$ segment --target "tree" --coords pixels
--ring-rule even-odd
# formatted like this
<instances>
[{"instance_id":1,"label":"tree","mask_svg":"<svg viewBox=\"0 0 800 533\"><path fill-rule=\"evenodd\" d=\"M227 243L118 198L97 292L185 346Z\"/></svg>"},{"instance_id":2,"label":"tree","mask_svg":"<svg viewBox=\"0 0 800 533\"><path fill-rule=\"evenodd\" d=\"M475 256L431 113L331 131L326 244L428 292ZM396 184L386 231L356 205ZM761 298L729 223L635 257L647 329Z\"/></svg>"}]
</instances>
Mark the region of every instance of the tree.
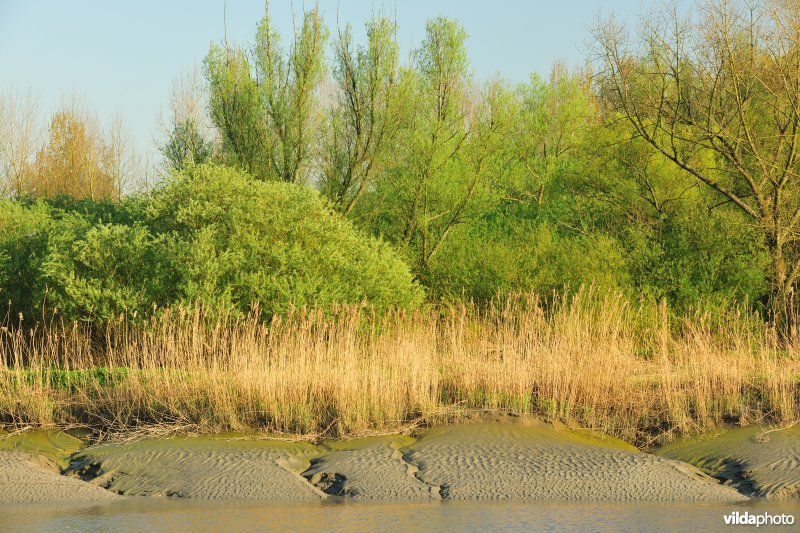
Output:
<instances>
[{"instance_id":1,"label":"tree","mask_svg":"<svg viewBox=\"0 0 800 533\"><path fill-rule=\"evenodd\" d=\"M580 148L589 124L596 116L587 85L583 80L583 76L569 73L563 65L557 64L552 69L550 80L546 81L536 74L532 75L529 82L519 85L520 112L515 118L512 145L515 162L521 166L521 172L514 173L520 178L507 183L507 196L518 201L533 201L542 206L545 189L556 171L570 160L576 149Z\"/></svg>"},{"instance_id":2,"label":"tree","mask_svg":"<svg viewBox=\"0 0 800 533\"><path fill-rule=\"evenodd\" d=\"M272 26L269 15L265 16L258 28L255 47L249 52L228 47L213 46L205 61L210 90L211 117L222 138L222 144L229 161L240 166L261 180L277 180L296 183L305 181L311 159L319 107L315 101L316 91L324 75L324 49L328 33L322 22L318 7L304 14L300 31L296 33L287 52L281 48L279 35Z\"/></svg>"},{"instance_id":3,"label":"tree","mask_svg":"<svg viewBox=\"0 0 800 533\"><path fill-rule=\"evenodd\" d=\"M169 120L164 127L166 138L160 148L166 171L181 170L192 164L202 164L208 162L214 154L214 142L211 136L211 127L208 116L205 111L208 105L207 96L201 84L200 70L196 67L176 78L173 82L169 102Z\"/></svg>"},{"instance_id":4,"label":"tree","mask_svg":"<svg viewBox=\"0 0 800 533\"><path fill-rule=\"evenodd\" d=\"M39 137L38 110L38 102L30 90L25 93L17 93L11 88L0 94L0 171L4 180L0 185L0 191L20 196L25 192Z\"/></svg>"},{"instance_id":5,"label":"tree","mask_svg":"<svg viewBox=\"0 0 800 533\"><path fill-rule=\"evenodd\" d=\"M133 182L134 177L140 170L140 162L134 149L130 132L126 127L120 114L116 114L112 119L106 140L103 144L101 164L104 172L113 184L114 188L113 198L120 200L125 192L125 188Z\"/></svg>"},{"instance_id":6,"label":"tree","mask_svg":"<svg viewBox=\"0 0 800 533\"><path fill-rule=\"evenodd\" d=\"M72 105L54 114L50 122L48 142L36 153L36 159L30 181L27 185L27 192L35 196L53 197L64 194L77 198L101 199L117 197L118 186L114 175L103 166L104 146L97 123L92 117Z\"/></svg>"},{"instance_id":7,"label":"tree","mask_svg":"<svg viewBox=\"0 0 800 533\"><path fill-rule=\"evenodd\" d=\"M213 154L213 144L202 135L194 121L187 119L174 125L165 145L161 147L161 152L165 160L165 165L168 170L182 170L188 166L196 164L202 164L208 162Z\"/></svg>"},{"instance_id":8,"label":"tree","mask_svg":"<svg viewBox=\"0 0 800 533\"><path fill-rule=\"evenodd\" d=\"M396 38L396 24L385 18L377 18L367 24L367 46L354 47L350 26L340 32L334 47L335 65L333 73L336 95L328 120L322 157L323 174L321 188L343 213L350 213L364 192L373 175L377 173L397 127L397 114L399 61L399 49Z\"/></svg>"},{"instance_id":9,"label":"tree","mask_svg":"<svg viewBox=\"0 0 800 533\"><path fill-rule=\"evenodd\" d=\"M594 31L603 67L598 84L609 119L619 115L629 122L639 136L674 164L717 194L721 203L731 204L745 214L762 235L771 259L771 315L781 334L793 335L797 327L793 320L794 291L800 275L800 185L798 159L800 144L800 11L794 1L776 1L748 8L737 2L706 2L697 21L682 17L675 6L651 22L643 21L639 39L633 43L625 32L611 22L600 24Z\"/></svg>"},{"instance_id":10,"label":"tree","mask_svg":"<svg viewBox=\"0 0 800 533\"><path fill-rule=\"evenodd\" d=\"M213 45L205 61L206 74L209 85L209 106L211 118L220 135L223 161L230 165L240 167L259 179L266 180L273 179L271 164L271 153L272 147L269 142L265 114L257 83L250 71L250 63L244 51L228 49Z\"/></svg>"},{"instance_id":11,"label":"tree","mask_svg":"<svg viewBox=\"0 0 800 533\"><path fill-rule=\"evenodd\" d=\"M391 161L375 187L374 209L376 213L372 222L375 228L407 251L419 276L426 278L432 260L438 253L454 228L468 221L475 213L481 193L485 191L486 180L504 122L501 118L507 101L507 93L501 83L489 83L481 90L472 91L465 46L466 32L458 23L442 17L427 22L425 40L415 54L415 68L404 69L400 82L402 95L398 105L402 110L399 132L392 145Z\"/></svg>"}]
</instances>

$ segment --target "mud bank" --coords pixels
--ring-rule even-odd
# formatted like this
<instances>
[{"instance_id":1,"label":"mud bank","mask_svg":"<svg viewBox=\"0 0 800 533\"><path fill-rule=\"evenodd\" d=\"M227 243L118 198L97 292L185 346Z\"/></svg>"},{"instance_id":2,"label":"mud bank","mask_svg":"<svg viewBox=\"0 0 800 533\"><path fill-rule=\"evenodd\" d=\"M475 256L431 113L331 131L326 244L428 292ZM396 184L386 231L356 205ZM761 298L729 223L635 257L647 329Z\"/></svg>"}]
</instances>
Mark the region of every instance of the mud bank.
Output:
<instances>
[{"instance_id":1,"label":"mud bank","mask_svg":"<svg viewBox=\"0 0 800 533\"><path fill-rule=\"evenodd\" d=\"M800 426L796 425L788 428L746 427L708 433L698 437L680 439L654 451L657 455L692 464L724 483L747 495L772 499L787 499L800 497Z\"/></svg>"},{"instance_id":2,"label":"mud bank","mask_svg":"<svg viewBox=\"0 0 800 533\"><path fill-rule=\"evenodd\" d=\"M190 437L97 446L75 451L59 448L42 450L40 457L54 456L38 466L20 443L13 451L0 451L0 503L28 501L32 498L76 497L103 500L123 496L169 496L213 500L272 501L311 501L332 498L391 501L470 500L568 501L745 501L747 497L703 473L700 469L672 458L644 453L617 439L597 437L534 420L504 419L436 427L412 436L391 436L312 444L279 441L209 437ZM36 485L38 493L24 487Z\"/></svg>"}]
</instances>

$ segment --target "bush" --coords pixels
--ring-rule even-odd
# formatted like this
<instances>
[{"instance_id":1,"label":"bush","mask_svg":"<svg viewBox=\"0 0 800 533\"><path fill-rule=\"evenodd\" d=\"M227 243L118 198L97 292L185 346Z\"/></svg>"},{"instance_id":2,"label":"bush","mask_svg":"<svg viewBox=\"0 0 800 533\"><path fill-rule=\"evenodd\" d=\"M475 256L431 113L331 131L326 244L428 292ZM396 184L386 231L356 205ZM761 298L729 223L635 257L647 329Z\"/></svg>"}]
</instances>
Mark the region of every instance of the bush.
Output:
<instances>
[{"instance_id":1,"label":"bush","mask_svg":"<svg viewBox=\"0 0 800 533\"><path fill-rule=\"evenodd\" d=\"M769 269L768 257L756 231L736 212L717 210L711 213L687 207L663 217L656 225L625 228L621 238L626 246L627 263L635 287L643 294L655 300L666 298L678 313L686 313L692 308L715 309L721 311L729 308L732 302L756 302L770 290L765 274Z\"/></svg>"},{"instance_id":2,"label":"bush","mask_svg":"<svg viewBox=\"0 0 800 533\"><path fill-rule=\"evenodd\" d=\"M147 215L153 233L174 238L177 264L181 265L181 294L184 299L246 311L253 302L259 302L266 316L284 312L292 306L328 306L341 303L349 304L368 303L380 311L392 307L413 307L419 305L425 295L398 254L388 245L355 229L351 223L335 213L318 193L306 187L285 183L256 181L243 172L216 165L193 166L178 174L152 197Z\"/></svg>"},{"instance_id":3,"label":"bush","mask_svg":"<svg viewBox=\"0 0 800 533\"><path fill-rule=\"evenodd\" d=\"M85 216L72 213L64 216L52 227L49 250L41 266L41 276L47 287L47 305L58 309L68 318L102 322L124 314L141 316L149 312L153 306L164 306L173 303L178 295L175 288L180 277L170 240L162 236L155 236L139 221L129 226L120 224L91 223Z\"/></svg>"},{"instance_id":4,"label":"bush","mask_svg":"<svg viewBox=\"0 0 800 533\"><path fill-rule=\"evenodd\" d=\"M25 316L31 316L44 298L44 288L39 268L47 252L48 235L53 223L46 207L39 203L31 205L16 201L0 199L0 300L4 306L8 305L13 319L21 312Z\"/></svg>"},{"instance_id":5,"label":"bush","mask_svg":"<svg viewBox=\"0 0 800 533\"><path fill-rule=\"evenodd\" d=\"M601 233L572 235L560 233L550 223L501 214L493 219L486 218L456 233L432 266L431 285L436 296L451 298L465 297L478 302L487 302L498 295L533 292L546 296L556 292L573 291L590 284L602 292L623 289L627 281L623 252L616 241Z\"/></svg>"},{"instance_id":6,"label":"bush","mask_svg":"<svg viewBox=\"0 0 800 533\"><path fill-rule=\"evenodd\" d=\"M66 319L100 323L121 316L148 315L154 308L199 303L208 308L245 313L257 301L266 320L295 306L328 307L337 304L369 304L380 312L392 307L414 307L421 303L425 295L397 253L388 244L359 232L311 189L291 184L258 182L241 172L223 166L194 166L174 176L151 196L135 197L120 204L63 198L33 202L0 200L0 295L15 320L18 312L35 321L54 308Z\"/></svg>"}]
</instances>

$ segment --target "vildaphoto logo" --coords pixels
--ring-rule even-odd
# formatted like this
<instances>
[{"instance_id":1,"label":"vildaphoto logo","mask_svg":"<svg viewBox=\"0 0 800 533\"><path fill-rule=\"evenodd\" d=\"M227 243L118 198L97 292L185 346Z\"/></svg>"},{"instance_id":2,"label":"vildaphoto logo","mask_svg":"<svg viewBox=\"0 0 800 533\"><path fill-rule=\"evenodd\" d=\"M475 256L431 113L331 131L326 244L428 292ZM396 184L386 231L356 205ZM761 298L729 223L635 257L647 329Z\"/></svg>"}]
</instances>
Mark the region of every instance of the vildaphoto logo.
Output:
<instances>
[{"instance_id":1,"label":"vildaphoto logo","mask_svg":"<svg viewBox=\"0 0 800 533\"><path fill-rule=\"evenodd\" d=\"M726 525L746 525L758 527L765 525L793 525L795 522L795 517L790 514L771 514L767 512L757 514L746 511L743 512L735 511L729 514L723 516Z\"/></svg>"}]
</instances>

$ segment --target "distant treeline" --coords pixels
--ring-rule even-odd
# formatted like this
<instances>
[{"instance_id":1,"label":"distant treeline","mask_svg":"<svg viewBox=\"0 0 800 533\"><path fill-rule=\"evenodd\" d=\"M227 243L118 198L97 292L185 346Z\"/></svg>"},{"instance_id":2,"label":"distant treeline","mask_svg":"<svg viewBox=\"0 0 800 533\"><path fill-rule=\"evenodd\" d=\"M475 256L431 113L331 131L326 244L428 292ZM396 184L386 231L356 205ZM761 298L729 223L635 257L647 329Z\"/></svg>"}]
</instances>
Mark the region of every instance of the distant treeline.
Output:
<instances>
[{"instance_id":1,"label":"distant treeline","mask_svg":"<svg viewBox=\"0 0 800 533\"><path fill-rule=\"evenodd\" d=\"M786 2L760 4L755 17L738 2L707 3L693 13L667 9L642 21L633 40L611 21L600 21L593 31L595 50L583 69L555 65L548 76L533 74L526 83L474 79L465 47L467 32L458 22L441 17L428 21L421 45L402 61L394 20L379 16L367 22L363 39L349 27L329 31L316 8L305 12L294 35L282 39L268 16L261 21L251 48L214 44L204 61L204 82L176 91L162 151L166 177L160 186L125 196L119 169L125 158L113 150L116 140L78 143L81 118L64 112L53 117L48 141L35 150L3 150L8 201L0 204L0 296L21 302L34 297L17 294L21 276L39 276L42 295L58 286L63 309L85 288L67 288L105 260L112 271L93 291L106 291L121 274L115 265L135 252L119 248L120 257L102 259L89 255L114 248L107 243L151 242L141 261L156 269L162 249L182 250L161 266L170 275L159 279L138 263L129 269L141 294L112 297L108 315L135 301L137 308L192 299L234 302L241 307L258 300L268 310L280 310L293 301L308 305L362 301L384 307L417 305L426 293L431 300L463 298L484 302L501 293L575 290L586 283L648 300L666 300L676 309L728 307L733 301L754 303L786 333L794 328L794 292L800 272L800 105L799 13ZM95 244L71 244L32 275L9 257L36 257L19 251L21 239L41 236L36 216L48 218L50 225L80 224L74 209L56 205L59 194L83 199L81 206L112 199L108 213L142 212L122 223L98 207L87 207ZM269 249L275 231L289 232L279 238L286 252ZM314 259L288 257L315 245ZM7 116L25 116L7 97Z\"/></svg>"}]
</instances>

